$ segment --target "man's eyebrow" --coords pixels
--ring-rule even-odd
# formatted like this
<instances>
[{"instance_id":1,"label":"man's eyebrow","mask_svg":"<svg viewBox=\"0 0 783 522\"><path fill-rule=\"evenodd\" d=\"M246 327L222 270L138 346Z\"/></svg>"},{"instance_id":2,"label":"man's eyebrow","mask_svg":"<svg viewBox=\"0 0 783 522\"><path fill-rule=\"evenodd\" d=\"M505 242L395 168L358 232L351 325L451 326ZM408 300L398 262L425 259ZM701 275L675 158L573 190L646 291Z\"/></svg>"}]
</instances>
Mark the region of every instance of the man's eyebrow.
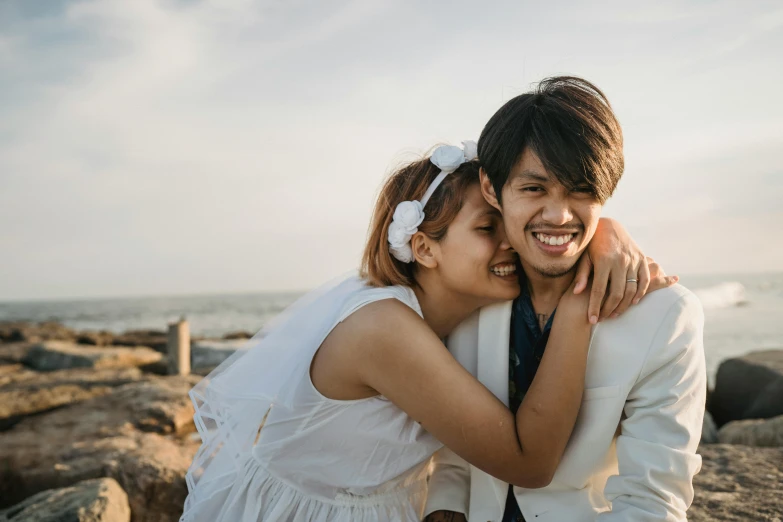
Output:
<instances>
[{"instance_id":1,"label":"man's eyebrow","mask_svg":"<svg viewBox=\"0 0 783 522\"><path fill-rule=\"evenodd\" d=\"M524 171L517 173L513 175L513 179L521 179L527 181L538 181L544 183L550 182L551 180L549 176L540 173L536 171L530 170L524 170Z\"/></svg>"}]
</instances>

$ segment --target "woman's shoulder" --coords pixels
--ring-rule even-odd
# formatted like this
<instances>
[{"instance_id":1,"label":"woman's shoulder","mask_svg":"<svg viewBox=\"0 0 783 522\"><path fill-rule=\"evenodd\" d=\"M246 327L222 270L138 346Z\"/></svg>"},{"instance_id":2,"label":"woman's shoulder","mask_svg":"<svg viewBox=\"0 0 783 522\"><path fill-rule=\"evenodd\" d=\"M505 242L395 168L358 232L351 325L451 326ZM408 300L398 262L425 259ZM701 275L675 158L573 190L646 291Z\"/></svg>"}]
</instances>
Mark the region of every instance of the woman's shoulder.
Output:
<instances>
[{"instance_id":1,"label":"woman's shoulder","mask_svg":"<svg viewBox=\"0 0 783 522\"><path fill-rule=\"evenodd\" d=\"M342 322L350 316L369 306L373 310L384 310L390 313L394 313L394 310L405 310L399 308L399 302L414 311L419 317L423 316L419 303L414 292L410 287L398 285L392 286L375 287L365 283L345 302L338 322Z\"/></svg>"}]
</instances>

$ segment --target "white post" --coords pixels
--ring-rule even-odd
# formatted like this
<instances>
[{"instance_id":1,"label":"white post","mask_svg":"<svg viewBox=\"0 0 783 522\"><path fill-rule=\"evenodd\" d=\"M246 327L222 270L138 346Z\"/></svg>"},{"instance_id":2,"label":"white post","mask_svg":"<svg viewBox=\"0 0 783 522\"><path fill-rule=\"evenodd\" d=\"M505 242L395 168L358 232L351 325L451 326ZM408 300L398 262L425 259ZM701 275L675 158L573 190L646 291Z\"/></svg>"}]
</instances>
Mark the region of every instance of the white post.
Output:
<instances>
[{"instance_id":1,"label":"white post","mask_svg":"<svg viewBox=\"0 0 783 522\"><path fill-rule=\"evenodd\" d=\"M178 322L168 324L167 350L169 365L168 363L169 374L174 375L189 375L191 370L191 361L190 338L189 325L183 316Z\"/></svg>"}]
</instances>

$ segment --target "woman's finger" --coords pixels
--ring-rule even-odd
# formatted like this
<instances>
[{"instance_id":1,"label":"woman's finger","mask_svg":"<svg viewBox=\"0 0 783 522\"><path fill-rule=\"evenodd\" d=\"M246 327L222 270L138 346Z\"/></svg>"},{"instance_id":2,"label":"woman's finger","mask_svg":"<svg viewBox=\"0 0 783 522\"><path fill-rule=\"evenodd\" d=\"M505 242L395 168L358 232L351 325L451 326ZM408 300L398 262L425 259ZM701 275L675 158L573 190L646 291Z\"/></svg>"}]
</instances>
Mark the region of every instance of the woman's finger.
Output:
<instances>
[{"instance_id":1,"label":"woman's finger","mask_svg":"<svg viewBox=\"0 0 783 522\"><path fill-rule=\"evenodd\" d=\"M609 280L609 269L602 265L594 267L593 280L588 307L588 318L591 324L597 324L600 314L601 307L608 284Z\"/></svg>"},{"instance_id":2,"label":"woman's finger","mask_svg":"<svg viewBox=\"0 0 783 522\"><path fill-rule=\"evenodd\" d=\"M673 276L667 276L661 266L654 262L648 264L650 271L650 284L648 289L648 293L657 290L671 286L679 281L679 277L675 275Z\"/></svg>"},{"instance_id":3,"label":"woman's finger","mask_svg":"<svg viewBox=\"0 0 783 522\"><path fill-rule=\"evenodd\" d=\"M621 301L610 316L612 318L622 315L629 307L636 294L635 290L638 288L638 281L637 277L638 267L634 266L626 273L625 293ZM641 261L639 266L642 265L646 265L646 262Z\"/></svg>"},{"instance_id":4,"label":"woman's finger","mask_svg":"<svg viewBox=\"0 0 783 522\"><path fill-rule=\"evenodd\" d=\"M638 281L637 290L632 302L637 305L643 296L647 293L649 286L651 277L650 276L650 271L648 263L651 258L645 258L640 265L637 277Z\"/></svg>"},{"instance_id":5,"label":"woman's finger","mask_svg":"<svg viewBox=\"0 0 783 522\"><path fill-rule=\"evenodd\" d=\"M600 313L600 319L606 319L613 313L617 306L622 300L626 292L626 275L628 271L628 267L626 262L622 262L620 265L613 267L610 275L608 293Z\"/></svg>"},{"instance_id":6,"label":"woman's finger","mask_svg":"<svg viewBox=\"0 0 783 522\"><path fill-rule=\"evenodd\" d=\"M587 286L592 268L592 263L587 253L584 253L580 258L574 283L574 294L580 294Z\"/></svg>"}]
</instances>

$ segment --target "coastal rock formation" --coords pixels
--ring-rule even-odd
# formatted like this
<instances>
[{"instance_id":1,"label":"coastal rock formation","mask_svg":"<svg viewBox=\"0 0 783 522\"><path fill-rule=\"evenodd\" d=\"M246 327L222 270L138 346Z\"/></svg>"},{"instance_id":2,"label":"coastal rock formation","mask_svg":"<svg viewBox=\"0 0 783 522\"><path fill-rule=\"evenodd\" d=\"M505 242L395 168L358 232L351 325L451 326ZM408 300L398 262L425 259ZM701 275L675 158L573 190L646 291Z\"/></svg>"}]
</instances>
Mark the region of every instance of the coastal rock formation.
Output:
<instances>
[{"instance_id":1,"label":"coastal rock formation","mask_svg":"<svg viewBox=\"0 0 783 522\"><path fill-rule=\"evenodd\" d=\"M114 388L104 395L85 400L57 410L26 418L0 436L0 507L9 506L43 490L68 486L89 478L110 477L116 479L128 495L133 521L166 522L178 520L187 491L184 475L199 445L197 438L190 436L195 428L192 421L193 409L187 395L188 390L198 381L198 377L161 377L147 376L147 380L127 384Z\"/></svg>"},{"instance_id":2,"label":"coastal rock formation","mask_svg":"<svg viewBox=\"0 0 783 522\"><path fill-rule=\"evenodd\" d=\"M736 444L759 447L783 447L783 415L768 419L753 419L729 422L721 428L718 434L718 438L721 443Z\"/></svg>"},{"instance_id":3,"label":"coastal rock formation","mask_svg":"<svg viewBox=\"0 0 783 522\"><path fill-rule=\"evenodd\" d=\"M16 321L14 322L0 322L0 342L39 342L49 340L56 340L75 341L76 337L76 332L57 322L51 322L33 323Z\"/></svg>"},{"instance_id":4,"label":"coastal rock formation","mask_svg":"<svg viewBox=\"0 0 783 522\"><path fill-rule=\"evenodd\" d=\"M112 340L112 345L119 346L146 346L165 354L167 342L167 334L165 331L153 330L131 330L115 336Z\"/></svg>"},{"instance_id":5,"label":"coastal rock formation","mask_svg":"<svg viewBox=\"0 0 783 522\"><path fill-rule=\"evenodd\" d=\"M21 375L28 373L34 373L26 369L23 365L15 363L5 363L0 360L0 387L8 383L15 381Z\"/></svg>"},{"instance_id":6,"label":"coastal rock formation","mask_svg":"<svg viewBox=\"0 0 783 522\"><path fill-rule=\"evenodd\" d=\"M11 342L7 343L0 343L0 364L15 363L21 363L33 345L31 343L23 342Z\"/></svg>"},{"instance_id":7,"label":"coastal rock formation","mask_svg":"<svg viewBox=\"0 0 783 522\"><path fill-rule=\"evenodd\" d=\"M35 372L18 365L0 366L0 431L6 430L27 416L36 414L109 393L113 388L142 379L142 372L136 368L106 369L97 370L83 369L62 370L44 373ZM6 373L5 368L11 369Z\"/></svg>"},{"instance_id":8,"label":"coastal rock formation","mask_svg":"<svg viewBox=\"0 0 783 522\"><path fill-rule=\"evenodd\" d=\"M0 511L0 522L22 521L31 522L51 522L55 521L82 522L130 522L131 514L126 493L114 479L103 478L83 481L69 487L43 491L8 509Z\"/></svg>"},{"instance_id":9,"label":"coastal rock formation","mask_svg":"<svg viewBox=\"0 0 783 522\"><path fill-rule=\"evenodd\" d=\"M92 331L88 330L86 331L82 331L77 334L76 343L99 346L107 346L113 344L114 334L105 330L97 331Z\"/></svg>"},{"instance_id":10,"label":"coastal rock formation","mask_svg":"<svg viewBox=\"0 0 783 522\"><path fill-rule=\"evenodd\" d=\"M204 375L220 364L238 350L246 347L247 343L246 339L238 339L234 340L210 341L207 340L196 342L192 344L191 353L191 365L193 372Z\"/></svg>"},{"instance_id":11,"label":"coastal rock formation","mask_svg":"<svg viewBox=\"0 0 783 522\"><path fill-rule=\"evenodd\" d=\"M756 448L723 444L701 445L699 452L703 458L702 471L694 478L695 496L693 504L688 512L688 520L692 522L738 522L783 520L783 448Z\"/></svg>"},{"instance_id":12,"label":"coastal rock formation","mask_svg":"<svg viewBox=\"0 0 783 522\"><path fill-rule=\"evenodd\" d=\"M253 335L246 331L236 331L234 332L230 332L224 335L223 338L225 340L250 339Z\"/></svg>"},{"instance_id":13,"label":"coastal rock formation","mask_svg":"<svg viewBox=\"0 0 783 522\"><path fill-rule=\"evenodd\" d=\"M81 345L60 341L48 341L34 346L29 350L22 362L27 366L39 371L51 371L72 368L92 368L99 369L108 368L135 367L153 364L159 361L163 355L147 347L120 347L112 348Z\"/></svg>"},{"instance_id":14,"label":"coastal rock formation","mask_svg":"<svg viewBox=\"0 0 783 522\"><path fill-rule=\"evenodd\" d=\"M701 444L710 444L718 442L718 431L714 421L710 413L709 412L705 412L702 429L701 440Z\"/></svg>"},{"instance_id":15,"label":"coastal rock formation","mask_svg":"<svg viewBox=\"0 0 783 522\"><path fill-rule=\"evenodd\" d=\"M731 421L752 418L767 418L783 414L783 350L770 350L768 351L754 352L741 357L725 360L719 367L716 378L715 388L710 398L708 408L719 427Z\"/></svg>"}]
</instances>

